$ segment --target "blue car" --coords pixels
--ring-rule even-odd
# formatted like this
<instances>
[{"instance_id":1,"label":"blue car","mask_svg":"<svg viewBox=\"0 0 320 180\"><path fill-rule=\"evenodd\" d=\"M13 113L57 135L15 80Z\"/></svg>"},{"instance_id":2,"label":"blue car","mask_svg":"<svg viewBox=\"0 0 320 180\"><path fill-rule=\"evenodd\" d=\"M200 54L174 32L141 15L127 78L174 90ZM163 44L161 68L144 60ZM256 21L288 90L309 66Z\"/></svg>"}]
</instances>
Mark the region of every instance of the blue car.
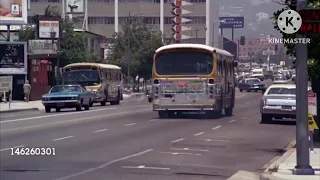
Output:
<instances>
[{"instance_id":1,"label":"blue car","mask_svg":"<svg viewBox=\"0 0 320 180\"><path fill-rule=\"evenodd\" d=\"M242 80L241 80L238 85L238 87L240 91L240 92L245 91L249 92L252 91L256 91L254 92L260 91L265 92L266 88L265 84L262 82L257 78L247 78Z\"/></svg>"},{"instance_id":2,"label":"blue car","mask_svg":"<svg viewBox=\"0 0 320 180\"><path fill-rule=\"evenodd\" d=\"M42 98L42 102L45 107L45 111L48 113L51 112L51 109L54 108L56 109L56 112L60 112L61 109L66 108L76 108L77 111L81 111L83 106L85 110L89 110L90 106L92 105L93 99L93 94L80 85L55 85L57 86L53 86L50 90L49 93L43 95Z\"/></svg>"}]
</instances>

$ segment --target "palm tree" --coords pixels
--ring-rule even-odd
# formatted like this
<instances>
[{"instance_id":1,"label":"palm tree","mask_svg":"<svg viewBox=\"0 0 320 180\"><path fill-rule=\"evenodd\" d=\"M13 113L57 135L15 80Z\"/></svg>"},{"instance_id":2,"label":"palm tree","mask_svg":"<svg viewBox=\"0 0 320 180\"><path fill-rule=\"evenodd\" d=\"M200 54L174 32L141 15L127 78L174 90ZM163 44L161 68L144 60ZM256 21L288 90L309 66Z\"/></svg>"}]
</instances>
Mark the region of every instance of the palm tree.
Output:
<instances>
[{"instance_id":1,"label":"palm tree","mask_svg":"<svg viewBox=\"0 0 320 180\"><path fill-rule=\"evenodd\" d=\"M45 8L44 15L44 16L51 17L60 17L61 15L59 10L57 6L53 6L49 5Z\"/></svg>"}]
</instances>

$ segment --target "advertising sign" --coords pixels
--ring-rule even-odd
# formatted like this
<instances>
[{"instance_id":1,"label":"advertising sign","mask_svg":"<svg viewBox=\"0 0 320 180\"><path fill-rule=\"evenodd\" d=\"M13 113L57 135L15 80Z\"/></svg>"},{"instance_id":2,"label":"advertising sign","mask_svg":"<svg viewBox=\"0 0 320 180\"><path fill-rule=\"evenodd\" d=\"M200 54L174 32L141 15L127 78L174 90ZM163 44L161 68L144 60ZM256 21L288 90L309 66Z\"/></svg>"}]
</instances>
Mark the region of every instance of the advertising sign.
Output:
<instances>
[{"instance_id":1,"label":"advertising sign","mask_svg":"<svg viewBox=\"0 0 320 180\"><path fill-rule=\"evenodd\" d=\"M69 14L83 14L85 11L85 5L84 0L66 0L66 13Z\"/></svg>"},{"instance_id":2,"label":"advertising sign","mask_svg":"<svg viewBox=\"0 0 320 180\"><path fill-rule=\"evenodd\" d=\"M317 97L316 93L310 92L308 94L308 109L311 114L315 116L317 116Z\"/></svg>"},{"instance_id":3,"label":"advertising sign","mask_svg":"<svg viewBox=\"0 0 320 180\"><path fill-rule=\"evenodd\" d=\"M47 19L40 19L39 22L38 30L39 32L38 34L40 39L51 39L51 35L49 34L52 32L56 32L55 39L59 38L59 20L57 19L49 19L45 18Z\"/></svg>"},{"instance_id":4,"label":"advertising sign","mask_svg":"<svg viewBox=\"0 0 320 180\"><path fill-rule=\"evenodd\" d=\"M53 43L52 45L52 40L29 40L28 49L28 54L31 55L49 54L57 54L57 47L56 43Z\"/></svg>"},{"instance_id":5,"label":"advertising sign","mask_svg":"<svg viewBox=\"0 0 320 180\"><path fill-rule=\"evenodd\" d=\"M9 92L7 91L12 90L12 85L13 77L11 76L0 76L0 92Z\"/></svg>"},{"instance_id":6,"label":"advertising sign","mask_svg":"<svg viewBox=\"0 0 320 180\"><path fill-rule=\"evenodd\" d=\"M203 87L205 86L203 81L199 80L181 81L171 81L167 80L169 81L161 81L161 86L163 94L164 93L204 93L205 88Z\"/></svg>"},{"instance_id":7,"label":"advertising sign","mask_svg":"<svg viewBox=\"0 0 320 180\"><path fill-rule=\"evenodd\" d=\"M0 15L1 25L18 25L27 24L27 1L25 0L1 0L0 3Z\"/></svg>"},{"instance_id":8,"label":"advertising sign","mask_svg":"<svg viewBox=\"0 0 320 180\"><path fill-rule=\"evenodd\" d=\"M219 17L220 23L219 28L244 28L244 17Z\"/></svg>"},{"instance_id":9,"label":"advertising sign","mask_svg":"<svg viewBox=\"0 0 320 180\"><path fill-rule=\"evenodd\" d=\"M0 42L0 74L27 74L27 43L23 42Z\"/></svg>"}]
</instances>

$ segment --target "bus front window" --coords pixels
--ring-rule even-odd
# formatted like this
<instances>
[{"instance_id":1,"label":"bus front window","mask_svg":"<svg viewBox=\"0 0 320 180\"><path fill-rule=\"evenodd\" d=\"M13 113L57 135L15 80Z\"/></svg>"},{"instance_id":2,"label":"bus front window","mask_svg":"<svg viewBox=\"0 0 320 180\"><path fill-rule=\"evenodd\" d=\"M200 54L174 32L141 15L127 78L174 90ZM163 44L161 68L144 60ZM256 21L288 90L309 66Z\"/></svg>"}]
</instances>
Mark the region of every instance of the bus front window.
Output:
<instances>
[{"instance_id":1,"label":"bus front window","mask_svg":"<svg viewBox=\"0 0 320 180\"><path fill-rule=\"evenodd\" d=\"M166 52L155 57L155 61L156 73L160 75L207 75L213 72L213 57L211 53L206 53L197 51L193 51L191 50L189 51Z\"/></svg>"},{"instance_id":2,"label":"bus front window","mask_svg":"<svg viewBox=\"0 0 320 180\"><path fill-rule=\"evenodd\" d=\"M68 71L63 73L63 78L64 84L79 84L85 86L90 86L99 85L100 83L100 79L99 74L97 70L77 70L75 71Z\"/></svg>"}]
</instances>

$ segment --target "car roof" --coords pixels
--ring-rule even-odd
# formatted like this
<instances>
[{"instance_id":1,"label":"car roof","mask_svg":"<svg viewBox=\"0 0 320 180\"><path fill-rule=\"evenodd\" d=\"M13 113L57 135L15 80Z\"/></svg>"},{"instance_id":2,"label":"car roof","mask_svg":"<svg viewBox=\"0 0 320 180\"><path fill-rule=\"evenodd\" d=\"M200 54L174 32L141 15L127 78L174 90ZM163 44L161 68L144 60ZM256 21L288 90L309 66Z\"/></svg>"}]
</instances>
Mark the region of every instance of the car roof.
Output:
<instances>
[{"instance_id":1,"label":"car roof","mask_svg":"<svg viewBox=\"0 0 320 180\"><path fill-rule=\"evenodd\" d=\"M296 85L294 84L273 84L268 88L296 88Z\"/></svg>"},{"instance_id":2,"label":"car roof","mask_svg":"<svg viewBox=\"0 0 320 180\"><path fill-rule=\"evenodd\" d=\"M258 80L256 79L260 80L257 78L245 78L245 80Z\"/></svg>"}]
</instances>

